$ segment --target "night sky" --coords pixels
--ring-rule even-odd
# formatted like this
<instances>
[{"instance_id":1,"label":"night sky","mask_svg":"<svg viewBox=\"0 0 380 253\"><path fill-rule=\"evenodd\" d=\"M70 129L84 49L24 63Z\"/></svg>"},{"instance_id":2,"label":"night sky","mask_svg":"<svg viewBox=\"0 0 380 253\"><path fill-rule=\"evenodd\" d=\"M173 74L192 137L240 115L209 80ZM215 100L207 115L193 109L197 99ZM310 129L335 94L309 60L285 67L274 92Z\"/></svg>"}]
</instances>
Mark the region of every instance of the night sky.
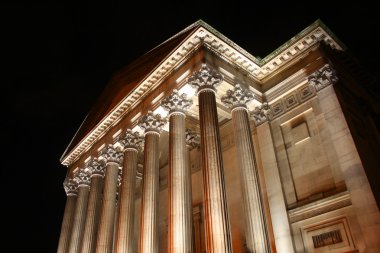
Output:
<instances>
[{"instance_id":1,"label":"night sky","mask_svg":"<svg viewBox=\"0 0 380 253\"><path fill-rule=\"evenodd\" d=\"M117 3L106 1L102 4L90 3L71 3L64 2L0 5L1 85L1 103L5 103L1 123L2 160L1 165L1 228L2 234L0 252L56 252L66 197L62 185L67 169L58 160L93 104L114 72L199 19L203 20L253 55L264 57L317 19L321 19L352 52L371 74L380 77L378 43L375 38L380 30L378 9L360 0L360 5L347 5L336 7L319 1L302 8L303 3L284 5L269 1L267 6L252 1L245 3L234 1L226 5L219 1L211 3L185 1L175 4L157 3L153 5L146 1L141 1Z\"/></svg>"}]
</instances>

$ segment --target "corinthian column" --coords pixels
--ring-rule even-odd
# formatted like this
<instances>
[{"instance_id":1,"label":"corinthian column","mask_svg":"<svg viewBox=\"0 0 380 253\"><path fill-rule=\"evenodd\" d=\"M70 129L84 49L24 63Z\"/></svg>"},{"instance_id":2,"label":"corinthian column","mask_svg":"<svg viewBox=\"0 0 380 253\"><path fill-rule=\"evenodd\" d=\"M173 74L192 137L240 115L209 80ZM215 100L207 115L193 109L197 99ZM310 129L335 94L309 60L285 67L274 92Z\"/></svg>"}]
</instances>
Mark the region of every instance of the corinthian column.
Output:
<instances>
[{"instance_id":1,"label":"corinthian column","mask_svg":"<svg viewBox=\"0 0 380 253\"><path fill-rule=\"evenodd\" d=\"M72 230L71 235L69 251L71 253L75 253L80 252L82 243L84 229L84 225L86 217L87 206L89 193L90 179L90 170L86 168L85 169L81 169L74 175L74 179L78 186L78 194L77 201L76 205Z\"/></svg>"},{"instance_id":2,"label":"corinthian column","mask_svg":"<svg viewBox=\"0 0 380 253\"><path fill-rule=\"evenodd\" d=\"M96 253L109 253L113 252L113 240L115 220L116 199L117 187L117 183L119 170L119 166L121 166L123 158L123 154L112 145L108 145L99 158L105 162L106 166L103 197L98 231Z\"/></svg>"},{"instance_id":3,"label":"corinthian column","mask_svg":"<svg viewBox=\"0 0 380 253\"><path fill-rule=\"evenodd\" d=\"M119 142L124 149L124 158L123 175L121 183L121 188L119 198L119 204L116 240L116 253L132 252L133 248L134 217L135 201L135 195L136 175L138 152L141 147L143 140L137 132L132 132L132 130L128 129L123 137Z\"/></svg>"},{"instance_id":4,"label":"corinthian column","mask_svg":"<svg viewBox=\"0 0 380 253\"><path fill-rule=\"evenodd\" d=\"M225 191L224 173L220 140L220 135L218 122L215 92L215 86L219 85L222 81L222 76L218 73L210 68L204 63L201 69L190 77L188 81L192 86L198 89L199 111L201 139L201 146L204 189L204 207L206 234L207 240L206 247L208 253L215 253L232 252L230 230Z\"/></svg>"},{"instance_id":5,"label":"corinthian column","mask_svg":"<svg viewBox=\"0 0 380 253\"><path fill-rule=\"evenodd\" d=\"M227 107L231 108L233 126L239 166L241 178L241 185L245 218L246 241L248 250L248 252L253 252L262 253L269 252L269 248L262 202L257 169L255 165L255 156L253 143L250 128L247 108L246 104L253 100L253 96L251 92L242 88L238 83L233 90L228 90L226 95L222 97L222 101Z\"/></svg>"},{"instance_id":6,"label":"corinthian column","mask_svg":"<svg viewBox=\"0 0 380 253\"><path fill-rule=\"evenodd\" d=\"M158 197L159 175L159 137L161 129L166 122L162 119L160 115L154 115L150 110L149 113L140 119L139 126L145 130L145 139L143 177L142 184L141 211L140 231L139 250L140 253L158 253L158 224L157 226L158 218Z\"/></svg>"},{"instance_id":7,"label":"corinthian column","mask_svg":"<svg viewBox=\"0 0 380 253\"><path fill-rule=\"evenodd\" d=\"M100 213L101 201L103 186L104 177L105 165L94 158L87 164L87 168L91 171L91 178L90 191L87 209L87 213L86 217L84 233L82 248L82 253L94 253L96 249L96 243L98 228L98 224Z\"/></svg>"},{"instance_id":8,"label":"corinthian column","mask_svg":"<svg viewBox=\"0 0 380 253\"><path fill-rule=\"evenodd\" d=\"M192 100L187 99L186 94L179 95L177 90L174 90L170 96L163 100L162 105L163 108L169 111L169 183L168 187L169 195L169 212L168 216L169 222L168 249L168 253L188 253L191 249L191 236L189 227L192 214L189 209L189 192L191 192L191 180L189 171L189 167L187 163L185 136L185 113L192 103Z\"/></svg>"},{"instance_id":9,"label":"corinthian column","mask_svg":"<svg viewBox=\"0 0 380 253\"><path fill-rule=\"evenodd\" d=\"M66 178L65 182L63 184L67 197L65 209L62 224L57 253L64 253L68 252L70 241L72 227L75 208L77 197L77 186L76 182L72 179Z\"/></svg>"}]
</instances>

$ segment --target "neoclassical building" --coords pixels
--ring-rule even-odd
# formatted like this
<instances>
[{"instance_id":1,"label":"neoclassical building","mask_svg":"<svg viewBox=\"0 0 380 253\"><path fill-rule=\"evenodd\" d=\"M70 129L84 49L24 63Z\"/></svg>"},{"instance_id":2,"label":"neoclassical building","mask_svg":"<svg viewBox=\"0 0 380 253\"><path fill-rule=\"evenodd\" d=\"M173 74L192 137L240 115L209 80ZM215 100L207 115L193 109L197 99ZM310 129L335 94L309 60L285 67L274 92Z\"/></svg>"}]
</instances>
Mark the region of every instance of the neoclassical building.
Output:
<instances>
[{"instance_id":1,"label":"neoclassical building","mask_svg":"<svg viewBox=\"0 0 380 253\"><path fill-rule=\"evenodd\" d=\"M64 183L67 197L58 249L58 253L103 253L107 252L174 253L280 252L380 252L379 121L380 103L371 89L375 83L357 64L345 47L319 19L263 59L256 58L204 22L198 21L156 47L114 75L82 124L61 158L61 163L69 168Z\"/></svg>"}]
</instances>

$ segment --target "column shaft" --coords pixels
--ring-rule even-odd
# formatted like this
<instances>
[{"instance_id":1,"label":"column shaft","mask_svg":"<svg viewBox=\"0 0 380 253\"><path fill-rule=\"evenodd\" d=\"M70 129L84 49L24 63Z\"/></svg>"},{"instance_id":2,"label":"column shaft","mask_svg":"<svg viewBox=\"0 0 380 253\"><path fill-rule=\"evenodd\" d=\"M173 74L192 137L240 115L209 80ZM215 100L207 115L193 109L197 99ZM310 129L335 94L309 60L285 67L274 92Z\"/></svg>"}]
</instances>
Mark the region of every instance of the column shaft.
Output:
<instances>
[{"instance_id":1,"label":"column shaft","mask_svg":"<svg viewBox=\"0 0 380 253\"><path fill-rule=\"evenodd\" d=\"M229 220L228 216L226 198L221 146L216 104L215 93L207 90L199 93L198 97L199 101L199 106L201 141L201 147L203 171L204 189L204 208L206 235L207 240L206 245L208 253L215 253L232 252Z\"/></svg>"},{"instance_id":2,"label":"column shaft","mask_svg":"<svg viewBox=\"0 0 380 253\"><path fill-rule=\"evenodd\" d=\"M68 252L70 240L73 221L76 202L77 200L77 195L68 195L67 197L64 214L61 231L59 241L57 253L64 253Z\"/></svg>"},{"instance_id":3,"label":"column shaft","mask_svg":"<svg viewBox=\"0 0 380 253\"><path fill-rule=\"evenodd\" d=\"M96 243L100 213L102 192L103 188L104 180L102 176L98 175L91 177L90 193L89 196L87 211L82 248L82 253L94 253L96 249Z\"/></svg>"},{"instance_id":4,"label":"column shaft","mask_svg":"<svg viewBox=\"0 0 380 253\"><path fill-rule=\"evenodd\" d=\"M265 222L265 218L263 212L263 207L261 199L259 182L255 159L255 155L247 111L242 108L238 108L232 111L232 118L234 129L234 133L236 146L241 178L241 185L243 201L243 205L245 213L246 240L247 244L248 252L264 253L269 251Z\"/></svg>"},{"instance_id":5,"label":"column shaft","mask_svg":"<svg viewBox=\"0 0 380 253\"><path fill-rule=\"evenodd\" d=\"M124 153L124 163L122 176L121 188L121 192L119 198L119 204L117 228L116 245L116 252L121 253L128 252L132 252L133 248L134 217L135 201L135 188L136 180L137 158L138 153L136 149L127 149Z\"/></svg>"},{"instance_id":6,"label":"column shaft","mask_svg":"<svg viewBox=\"0 0 380 253\"><path fill-rule=\"evenodd\" d=\"M80 252L82 243L84 229L84 225L86 217L87 206L89 193L89 185L85 186L83 185L78 187L78 195L77 200L74 217L73 221L73 225L71 235L69 251L67 252L74 253Z\"/></svg>"},{"instance_id":7,"label":"column shaft","mask_svg":"<svg viewBox=\"0 0 380 253\"><path fill-rule=\"evenodd\" d=\"M113 239L115 220L116 199L117 185L117 181L119 168L118 164L110 161L107 165L104 182L104 186L102 206L101 211L98 232L96 253L109 253L113 252Z\"/></svg>"},{"instance_id":8,"label":"column shaft","mask_svg":"<svg viewBox=\"0 0 380 253\"><path fill-rule=\"evenodd\" d=\"M149 132L145 134L145 140L144 163L143 174L141 206L140 234L139 249L139 253L158 253L158 226L157 222L158 204L159 171L159 151L158 146L159 138L159 134L155 132Z\"/></svg>"},{"instance_id":9,"label":"column shaft","mask_svg":"<svg viewBox=\"0 0 380 253\"><path fill-rule=\"evenodd\" d=\"M169 248L168 252L173 253L186 253L190 252L191 246L191 235L189 232L191 213L189 209L189 186L190 188L189 167L187 164L185 136L185 115L181 113L175 113L170 116L169 145L169 223Z\"/></svg>"}]
</instances>

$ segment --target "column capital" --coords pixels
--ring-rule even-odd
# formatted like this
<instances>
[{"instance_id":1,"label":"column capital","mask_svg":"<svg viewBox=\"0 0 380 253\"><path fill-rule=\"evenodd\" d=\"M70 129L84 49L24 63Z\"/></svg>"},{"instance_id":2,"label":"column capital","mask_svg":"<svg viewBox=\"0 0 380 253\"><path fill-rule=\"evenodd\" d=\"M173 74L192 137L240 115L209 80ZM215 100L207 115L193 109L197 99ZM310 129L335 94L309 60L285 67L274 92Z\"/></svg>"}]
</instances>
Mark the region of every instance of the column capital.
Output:
<instances>
[{"instance_id":1,"label":"column capital","mask_svg":"<svg viewBox=\"0 0 380 253\"><path fill-rule=\"evenodd\" d=\"M77 183L78 187L85 187L83 186L89 187L90 185L91 171L87 168L80 168L74 175L74 176L73 180Z\"/></svg>"},{"instance_id":2,"label":"column capital","mask_svg":"<svg viewBox=\"0 0 380 253\"><path fill-rule=\"evenodd\" d=\"M77 188L78 186L76 182L71 178L66 178L63 184L65 191L67 196L73 196L77 195Z\"/></svg>"},{"instance_id":3,"label":"column capital","mask_svg":"<svg viewBox=\"0 0 380 253\"><path fill-rule=\"evenodd\" d=\"M211 68L206 64L202 64L202 65L201 69L196 72L191 76L187 80L189 84L193 87L198 89L197 93L199 94L201 92L206 91L210 91L215 92L216 87L223 81L223 77L220 73L215 70Z\"/></svg>"},{"instance_id":4,"label":"column capital","mask_svg":"<svg viewBox=\"0 0 380 253\"><path fill-rule=\"evenodd\" d=\"M240 84L236 84L233 90L227 90L226 95L224 95L221 99L221 100L225 105L227 107L231 109L232 110L239 108L247 109L247 105L246 104L250 102L254 99L252 92L247 89L243 88Z\"/></svg>"},{"instance_id":5,"label":"column capital","mask_svg":"<svg viewBox=\"0 0 380 253\"><path fill-rule=\"evenodd\" d=\"M92 158L86 165L86 167L90 170L91 174L91 177L96 176L100 176L104 177L105 169L105 164L101 161L100 161L96 158Z\"/></svg>"},{"instance_id":6,"label":"column capital","mask_svg":"<svg viewBox=\"0 0 380 253\"><path fill-rule=\"evenodd\" d=\"M172 93L162 101L161 105L165 110L169 111L169 116L174 113L178 113L185 114L185 113L189 108L192 104L194 102L190 99L188 99L186 94L184 94L180 95L177 89L174 89Z\"/></svg>"},{"instance_id":7,"label":"column capital","mask_svg":"<svg viewBox=\"0 0 380 253\"><path fill-rule=\"evenodd\" d=\"M123 152L122 152L116 148L111 144L107 144L109 145L101 152L101 154L98 159L105 162L106 164L111 163L116 163L120 166L121 166L123 159Z\"/></svg>"},{"instance_id":8,"label":"column capital","mask_svg":"<svg viewBox=\"0 0 380 253\"><path fill-rule=\"evenodd\" d=\"M269 120L270 108L267 102L265 102L258 106L256 107L254 111L251 112L251 116L253 117L256 124L257 125L259 125L263 123L268 120Z\"/></svg>"},{"instance_id":9,"label":"column capital","mask_svg":"<svg viewBox=\"0 0 380 253\"><path fill-rule=\"evenodd\" d=\"M118 142L123 148L125 150L134 150L138 151L142 149L143 144L144 140L142 136L137 132L133 132L131 129L127 129L125 133L120 139Z\"/></svg>"},{"instance_id":10,"label":"column capital","mask_svg":"<svg viewBox=\"0 0 380 253\"><path fill-rule=\"evenodd\" d=\"M339 80L336 74L336 72L329 64L325 64L325 65L311 74L308 78L308 82L315 87L316 90L318 91L331 84L334 84Z\"/></svg>"},{"instance_id":11,"label":"column capital","mask_svg":"<svg viewBox=\"0 0 380 253\"><path fill-rule=\"evenodd\" d=\"M199 148L200 146L200 135L195 132L194 131L190 129L186 129L185 136L186 145L192 149L195 148Z\"/></svg>"},{"instance_id":12,"label":"column capital","mask_svg":"<svg viewBox=\"0 0 380 253\"><path fill-rule=\"evenodd\" d=\"M167 122L165 118L162 118L160 114L156 114L155 116L152 111L148 111L147 115L143 116L139 121L139 126L143 129L145 130L145 134L152 133L154 133L159 134L161 130L166 123Z\"/></svg>"}]
</instances>

